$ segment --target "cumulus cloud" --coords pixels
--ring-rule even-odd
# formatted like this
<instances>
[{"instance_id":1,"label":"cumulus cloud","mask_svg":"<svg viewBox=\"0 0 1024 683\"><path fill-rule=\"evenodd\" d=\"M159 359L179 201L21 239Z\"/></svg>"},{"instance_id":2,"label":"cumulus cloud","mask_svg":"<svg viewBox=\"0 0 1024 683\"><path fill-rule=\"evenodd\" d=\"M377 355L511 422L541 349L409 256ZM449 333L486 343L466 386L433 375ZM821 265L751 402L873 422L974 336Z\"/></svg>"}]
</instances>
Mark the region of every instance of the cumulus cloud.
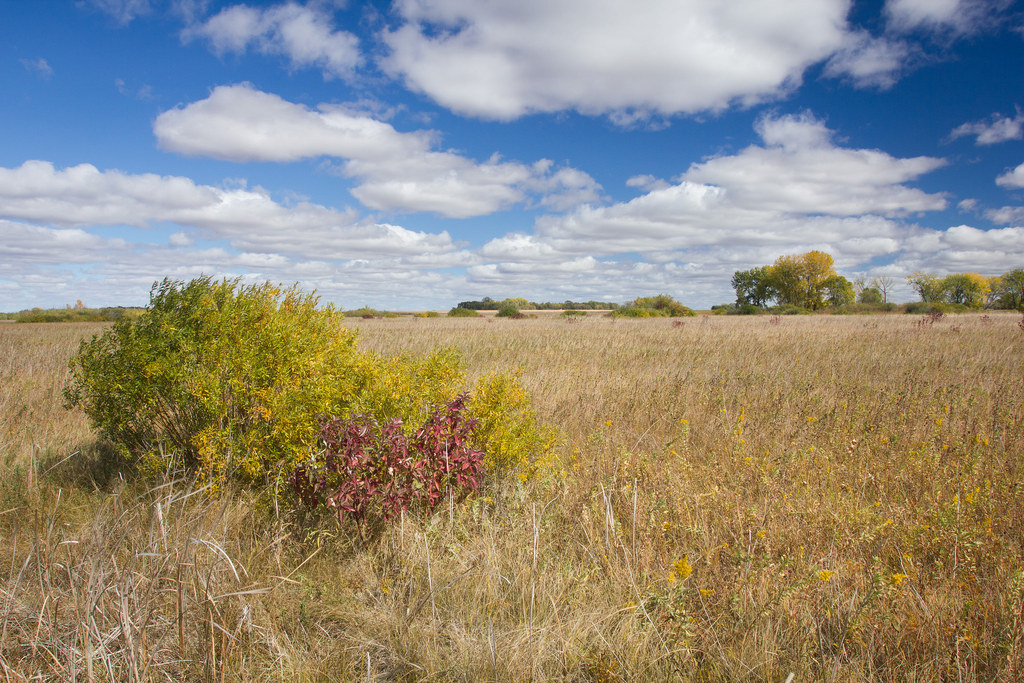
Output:
<instances>
[{"instance_id":1,"label":"cumulus cloud","mask_svg":"<svg viewBox=\"0 0 1024 683\"><path fill-rule=\"evenodd\" d=\"M899 262L906 272L921 270L944 273L970 271L977 271L988 274L998 274L1017 267L1024 261L1024 227L1011 227L989 230L984 230L965 225L960 225L944 230L917 230L902 243L903 250Z\"/></svg>"},{"instance_id":2,"label":"cumulus cloud","mask_svg":"<svg viewBox=\"0 0 1024 683\"><path fill-rule=\"evenodd\" d=\"M350 78L361 61L358 38L350 32L335 30L331 17L314 6L302 6L293 2L262 8L254 8L243 4L230 6L200 24L191 25L182 32L184 40L205 39L216 53L243 53L251 49L270 55L282 55L289 59L293 68L317 67L322 69L325 77Z\"/></svg>"},{"instance_id":3,"label":"cumulus cloud","mask_svg":"<svg viewBox=\"0 0 1024 683\"><path fill-rule=\"evenodd\" d=\"M779 117L763 117L757 125L765 146L751 146L735 156L718 157L692 166L684 175L685 180L726 188L735 205L791 213L824 214L843 216L878 214L886 216L902 216L912 213L944 209L947 201L940 195L929 194L903 184L946 164L941 158L925 157L899 159L877 150L840 148L830 142L831 133L823 123L808 115Z\"/></svg>"},{"instance_id":4,"label":"cumulus cloud","mask_svg":"<svg viewBox=\"0 0 1024 683\"><path fill-rule=\"evenodd\" d=\"M994 223L1006 226L1013 225L1020 225L1024 224L1024 207L1018 206L1005 206L1000 208L987 210L984 214L986 218Z\"/></svg>"},{"instance_id":5,"label":"cumulus cloud","mask_svg":"<svg viewBox=\"0 0 1024 683\"><path fill-rule=\"evenodd\" d=\"M893 30L908 31L923 29L957 35L971 34L992 25L1004 9L1012 4L1012 0L886 0L885 11L889 25Z\"/></svg>"},{"instance_id":6,"label":"cumulus cloud","mask_svg":"<svg viewBox=\"0 0 1024 683\"><path fill-rule=\"evenodd\" d=\"M430 131L399 132L392 125L338 105L320 105L315 111L244 84L218 87L206 99L162 113L153 124L160 147L175 152L238 161L287 161L324 156L342 158L341 172L360 181L351 193L363 204L374 209L403 212L426 211L457 218L490 214L537 196L540 205L558 209L599 198L600 186L587 174L572 168L557 168L545 159L530 165L502 160L496 154L482 164L450 151L436 151L437 135Z\"/></svg>"},{"instance_id":7,"label":"cumulus cloud","mask_svg":"<svg viewBox=\"0 0 1024 683\"><path fill-rule=\"evenodd\" d=\"M88 163L60 170L48 162L30 161L17 168L0 168L0 218L41 222L55 226L120 225L143 227L166 222L199 229L210 239L225 239L238 249L319 257L329 254L338 259L372 255L407 255L449 252L456 248L447 232L434 234L409 230L398 226L364 221L352 210L340 210L302 201L287 205L274 201L265 190L240 188L226 189L197 184L187 178L146 174L133 175L114 170L103 172Z\"/></svg>"},{"instance_id":8,"label":"cumulus cloud","mask_svg":"<svg viewBox=\"0 0 1024 683\"><path fill-rule=\"evenodd\" d=\"M864 31L858 31L846 35L840 49L827 61L824 75L837 78L848 78L859 87L872 87L884 90L891 88L896 82L912 51L911 47L904 41L875 37Z\"/></svg>"},{"instance_id":9,"label":"cumulus cloud","mask_svg":"<svg viewBox=\"0 0 1024 683\"><path fill-rule=\"evenodd\" d=\"M1010 189L1015 189L1024 188L1024 162L1013 169L1006 172L997 177L996 182L999 186Z\"/></svg>"},{"instance_id":10,"label":"cumulus cloud","mask_svg":"<svg viewBox=\"0 0 1024 683\"><path fill-rule=\"evenodd\" d=\"M587 114L614 113L635 121L637 111L664 114L722 109L737 103L749 104L773 98L798 84L805 68L826 58L842 46L849 3L845 0L800 0L766 4L757 0L693 0L682 4L674 0L650 0L644 4L563 0L494 3L471 0L400 0L394 6L403 23L383 36L391 53L381 62L388 71L404 79L409 87L460 113L491 119L512 119L528 113L574 109Z\"/></svg>"},{"instance_id":11,"label":"cumulus cloud","mask_svg":"<svg viewBox=\"0 0 1024 683\"><path fill-rule=\"evenodd\" d=\"M997 114L991 115L990 120L964 123L953 130L949 136L953 139L968 136L975 136L977 145L990 145L1024 138L1024 114L1018 109L1016 115L1012 118Z\"/></svg>"},{"instance_id":12,"label":"cumulus cloud","mask_svg":"<svg viewBox=\"0 0 1024 683\"><path fill-rule=\"evenodd\" d=\"M718 156L693 165L671 183L649 176L632 177L628 184L646 191L635 199L605 206L585 205L563 216L543 216L535 222L533 233L514 233L492 240L478 251L486 262L468 270L470 281L485 282L509 278L526 284L533 273L534 282L565 284L574 278L597 286L602 278L617 278L635 288L637 282L646 281L649 287L685 279L689 301L715 302L728 297L726 284L735 270L773 261L778 255L820 249L834 254L838 267L853 270L874 259L900 253L907 235L920 231L898 219L912 214L946 208L944 196L925 193L907 184L942 165L944 160L927 157L900 159L875 150L845 148L835 144L832 132L820 121L806 113L800 116L768 116L756 124L763 142L729 156Z\"/></svg>"}]
</instances>

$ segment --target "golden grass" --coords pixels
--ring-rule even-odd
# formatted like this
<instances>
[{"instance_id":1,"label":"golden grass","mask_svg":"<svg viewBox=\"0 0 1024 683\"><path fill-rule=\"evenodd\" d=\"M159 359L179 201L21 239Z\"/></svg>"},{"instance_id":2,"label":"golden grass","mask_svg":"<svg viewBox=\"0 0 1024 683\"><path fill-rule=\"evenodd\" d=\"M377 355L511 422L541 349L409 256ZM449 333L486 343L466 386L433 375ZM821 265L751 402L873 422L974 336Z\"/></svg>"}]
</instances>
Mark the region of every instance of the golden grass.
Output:
<instances>
[{"instance_id":1,"label":"golden grass","mask_svg":"<svg viewBox=\"0 0 1024 683\"><path fill-rule=\"evenodd\" d=\"M481 496L427 519L403 518L364 544L331 525L303 529L261 492L229 491L213 498L186 481L140 482L95 441L81 415L62 410L59 392L77 340L101 326L0 326L0 664L5 680L552 680L579 681L652 680L861 680L1011 680L1024 676L1024 334L1017 314L948 316L930 325L915 316L701 317L683 321L586 319L355 319L364 347L390 352L452 346L462 352L472 376L516 367L543 421L564 435L554 453L542 454L536 478L494 481Z\"/></svg>"}]
</instances>

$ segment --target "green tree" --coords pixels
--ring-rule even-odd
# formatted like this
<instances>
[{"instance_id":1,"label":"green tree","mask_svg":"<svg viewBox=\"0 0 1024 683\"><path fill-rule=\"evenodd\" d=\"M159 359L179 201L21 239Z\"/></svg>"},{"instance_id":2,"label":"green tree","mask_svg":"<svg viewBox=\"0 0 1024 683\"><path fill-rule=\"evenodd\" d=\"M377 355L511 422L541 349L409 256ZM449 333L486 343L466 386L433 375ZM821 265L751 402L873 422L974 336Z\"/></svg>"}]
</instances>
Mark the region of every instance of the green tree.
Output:
<instances>
[{"instance_id":1,"label":"green tree","mask_svg":"<svg viewBox=\"0 0 1024 683\"><path fill-rule=\"evenodd\" d=\"M973 308L982 308L989 289L988 279L976 273L957 273L949 275L941 280L941 289L944 294L944 299L950 303L963 305Z\"/></svg>"},{"instance_id":2,"label":"green tree","mask_svg":"<svg viewBox=\"0 0 1024 683\"><path fill-rule=\"evenodd\" d=\"M942 279L932 274L918 271L913 273L906 278L908 282L918 294L923 302L930 303L936 303L944 301L945 295Z\"/></svg>"},{"instance_id":3,"label":"green tree","mask_svg":"<svg viewBox=\"0 0 1024 683\"><path fill-rule=\"evenodd\" d=\"M743 271L736 271L732 277L731 284L736 292L736 303L740 306L748 304L761 307L766 306L770 300L774 298L774 293L771 280L771 270L769 266L762 266Z\"/></svg>"},{"instance_id":4,"label":"green tree","mask_svg":"<svg viewBox=\"0 0 1024 683\"><path fill-rule=\"evenodd\" d=\"M872 287L865 287L860 293L857 298L858 302L862 304L877 305L883 303L883 294L878 288Z\"/></svg>"},{"instance_id":5,"label":"green tree","mask_svg":"<svg viewBox=\"0 0 1024 683\"><path fill-rule=\"evenodd\" d=\"M1024 268L1020 268L1009 271L998 278L998 284L993 289L995 306L1000 309L1019 310L1024 306Z\"/></svg>"},{"instance_id":6,"label":"green tree","mask_svg":"<svg viewBox=\"0 0 1024 683\"><path fill-rule=\"evenodd\" d=\"M833 275L822 284L822 289L825 295L825 300L829 306L843 306L853 303L855 298L853 284L846 278L839 275Z\"/></svg>"}]
</instances>

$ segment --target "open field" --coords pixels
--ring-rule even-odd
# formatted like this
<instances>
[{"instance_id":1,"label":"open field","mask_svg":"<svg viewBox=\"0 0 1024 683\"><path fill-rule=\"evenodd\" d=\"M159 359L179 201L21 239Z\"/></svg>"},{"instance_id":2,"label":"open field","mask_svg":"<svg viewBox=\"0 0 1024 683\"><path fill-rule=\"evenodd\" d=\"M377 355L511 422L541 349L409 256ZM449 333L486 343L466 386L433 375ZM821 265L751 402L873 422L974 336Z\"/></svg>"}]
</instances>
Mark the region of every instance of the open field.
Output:
<instances>
[{"instance_id":1,"label":"open field","mask_svg":"<svg viewBox=\"0 0 1024 683\"><path fill-rule=\"evenodd\" d=\"M451 345L463 354L471 378L496 370L517 369L541 420L561 432L557 447L540 456L536 476L491 481L481 496L425 520L406 517L364 544L330 525L304 529L264 491L229 490L215 496L180 479L143 483L96 441L82 415L62 409L60 393L77 341L104 328L93 324L0 325L0 667L6 680L404 680L447 681L786 680L1009 680L1024 678L1024 331L1019 314L946 316L932 323L917 316L811 316L612 320L593 314L583 319L354 319L364 347L389 353Z\"/></svg>"}]
</instances>

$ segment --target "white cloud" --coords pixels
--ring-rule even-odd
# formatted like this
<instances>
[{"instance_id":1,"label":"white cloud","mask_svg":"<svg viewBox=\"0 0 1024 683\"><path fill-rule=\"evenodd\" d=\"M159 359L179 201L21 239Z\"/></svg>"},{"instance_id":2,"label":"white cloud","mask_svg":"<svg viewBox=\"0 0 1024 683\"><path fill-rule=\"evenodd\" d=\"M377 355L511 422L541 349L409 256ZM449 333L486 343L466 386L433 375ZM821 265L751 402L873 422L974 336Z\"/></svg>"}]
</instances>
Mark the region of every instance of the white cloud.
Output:
<instances>
[{"instance_id":1,"label":"white cloud","mask_svg":"<svg viewBox=\"0 0 1024 683\"><path fill-rule=\"evenodd\" d=\"M944 230L918 230L903 242L903 251L899 263L907 273L919 270L942 273L974 271L989 275L995 275L1020 266L1024 259L1024 227L1011 227L989 230L981 230L964 224Z\"/></svg>"},{"instance_id":2,"label":"white cloud","mask_svg":"<svg viewBox=\"0 0 1024 683\"><path fill-rule=\"evenodd\" d=\"M1024 225L1024 207L1020 206L1005 206L1000 208L988 210L983 214L986 218L994 223L1006 226L1015 225Z\"/></svg>"},{"instance_id":3,"label":"white cloud","mask_svg":"<svg viewBox=\"0 0 1024 683\"><path fill-rule=\"evenodd\" d=\"M226 8L201 24L190 26L181 34L186 41L196 38L206 39L217 53L242 53L252 48L264 54L288 56L293 68L320 67L326 77L350 78L361 61L358 38L349 32L335 30L330 16L316 9L314 5L304 6L289 2L261 9L242 5L234 5Z\"/></svg>"},{"instance_id":4,"label":"white cloud","mask_svg":"<svg viewBox=\"0 0 1024 683\"><path fill-rule=\"evenodd\" d=\"M239 249L317 257L352 258L363 255L392 256L451 252L456 248L446 232L434 234L408 230L398 226L365 222L352 210L339 210L307 202L286 205L275 202L264 189L224 189L195 184L188 178L147 174L133 175L114 170L102 171L87 163L58 171L48 162L30 161L17 168L0 168L0 218L35 221L57 226L124 225L143 227L164 222L201 229L209 239L225 239Z\"/></svg>"},{"instance_id":5,"label":"white cloud","mask_svg":"<svg viewBox=\"0 0 1024 683\"><path fill-rule=\"evenodd\" d=\"M36 59L19 59L20 62L26 70L45 80L49 80L53 75L53 69L45 58L38 58Z\"/></svg>"},{"instance_id":6,"label":"white cloud","mask_svg":"<svg viewBox=\"0 0 1024 683\"><path fill-rule=\"evenodd\" d=\"M315 111L245 85L217 87L206 99L162 113L153 124L161 148L189 155L201 155L236 161L288 161L325 156L342 158L341 173L360 180L351 193L366 206L381 210L405 212L427 211L458 218L489 214L529 200L535 194L542 205L558 209L599 198L600 187L589 175L572 168L556 168L546 159L530 165L502 160L496 155L481 164L451 151L435 151L437 135L430 131L399 132L387 123L336 105L320 105Z\"/></svg>"},{"instance_id":7,"label":"white cloud","mask_svg":"<svg viewBox=\"0 0 1024 683\"><path fill-rule=\"evenodd\" d=\"M89 0L92 5L101 11L110 15L120 24L126 25L139 16L147 14L152 11L150 0Z\"/></svg>"},{"instance_id":8,"label":"white cloud","mask_svg":"<svg viewBox=\"0 0 1024 683\"><path fill-rule=\"evenodd\" d=\"M828 57L843 44L848 0L792 0L782 3L765 3L759 0L690 0L649 0L641 4L583 0L535 0L513 3L480 2L476 0L401 0L394 5L405 23L383 36L392 53L382 62L385 68L404 79L410 88L425 93L453 111L486 118L511 119L530 113L575 109L587 114L652 112L663 114L719 110L737 103L750 104L779 96L798 84L806 67Z\"/></svg>"},{"instance_id":9,"label":"white cloud","mask_svg":"<svg viewBox=\"0 0 1024 683\"><path fill-rule=\"evenodd\" d=\"M859 87L875 87L883 90L891 88L907 65L907 60L911 53L911 47L903 41L874 37L863 30L845 35L842 47L826 64L825 72L827 76L839 78L846 77Z\"/></svg>"},{"instance_id":10,"label":"white cloud","mask_svg":"<svg viewBox=\"0 0 1024 683\"><path fill-rule=\"evenodd\" d=\"M886 0L885 13L891 28L901 31L910 31L921 28L941 32L964 35L974 33L989 26L995 21L1002 10L1011 5L1013 0Z\"/></svg>"},{"instance_id":11,"label":"white cloud","mask_svg":"<svg viewBox=\"0 0 1024 683\"><path fill-rule=\"evenodd\" d=\"M945 209L946 201L942 196L928 194L903 184L944 165L944 160L931 157L898 159L878 150L839 148L830 143L831 132L820 122L807 115L798 117L762 118L757 127L766 146L751 146L735 156L718 157L691 167L683 176L686 180L726 188L733 202L738 206L791 213L823 214L849 216L875 213L887 216L902 216L910 213Z\"/></svg>"},{"instance_id":12,"label":"white cloud","mask_svg":"<svg viewBox=\"0 0 1024 683\"><path fill-rule=\"evenodd\" d=\"M876 150L850 149L835 145L830 129L810 115L762 118L756 126L764 144L751 146L734 155L716 157L693 165L671 184L648 175L631 178L628 184L647 191L630 201L604 206L584 205L563 216L543 216L535 222L533 234L513 233L490 241L478 251L487 262L468 270L470 282L498 282L505 278L518 283L564 287L587 282L597 291L603 278L636 293L639 282L647 283L642 291L660 288L679 292L684 301L711 303L729 299L727 282L735 270L773 261L778 255L820 249L832 253L840 269L850 271L873 259L900 253L907 235L920 231L895 219L908 214L946 208L946 199L905 185L943 164L943 160L926 157L899 159Z\"/></svg>"},{"instance_id":13,"label":"white cloud","mask_svg":"<svg viewBox=\"0 0 1024 683\"><path fill-rule=\"evenodd\" d=\"M1024 188L1024 162L1013 169L1006 172L997 177L996 182L999 186L1011 189L1015 189Z\"/></svg>"},{"instance_id":14,"label":"white cloud","mask_svg":"<svg viewBox=\"0 0 1024 683\"><path fill-rule=\"evenodd\" d=\"M977 145L990 145L1024 138L1024 115L1018 110L1016 116L1012 118L1003 116L995 113L988 121L981 121L965 123L959 126L951 132L951 139L967 136L975 136Z\"/></svg>"}]
</instances>

